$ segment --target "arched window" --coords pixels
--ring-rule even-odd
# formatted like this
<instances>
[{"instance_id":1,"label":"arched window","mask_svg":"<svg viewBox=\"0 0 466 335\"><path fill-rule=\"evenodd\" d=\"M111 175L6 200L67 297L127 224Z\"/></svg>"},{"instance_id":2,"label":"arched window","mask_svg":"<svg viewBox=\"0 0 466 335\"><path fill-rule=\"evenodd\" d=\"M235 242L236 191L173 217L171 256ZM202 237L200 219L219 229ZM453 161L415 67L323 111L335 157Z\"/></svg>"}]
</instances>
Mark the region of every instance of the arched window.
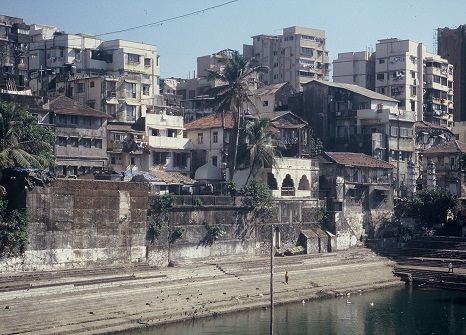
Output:
<instances>
[{"instance_id":1,"label":"arched window","mask_svg":"<svg viewBox=\"0 0 466 335\"><path fill-rule=\"evenodd\" d=\"M310 184L309 180L308 180L306 175L303 175L299 181L298 190L310 190Z\"/></svg>"},{"instance_id":2,"label":"arched window","mask_svg":"<svg viewBox=\"0 0 466 335\"><path fill-rule=\"evenodd\" d=\"M294 182L289 174L288 173L282 183L281 190L281 195L284 196L294 196L295 194Z\"/></svg>"}]
</instances>

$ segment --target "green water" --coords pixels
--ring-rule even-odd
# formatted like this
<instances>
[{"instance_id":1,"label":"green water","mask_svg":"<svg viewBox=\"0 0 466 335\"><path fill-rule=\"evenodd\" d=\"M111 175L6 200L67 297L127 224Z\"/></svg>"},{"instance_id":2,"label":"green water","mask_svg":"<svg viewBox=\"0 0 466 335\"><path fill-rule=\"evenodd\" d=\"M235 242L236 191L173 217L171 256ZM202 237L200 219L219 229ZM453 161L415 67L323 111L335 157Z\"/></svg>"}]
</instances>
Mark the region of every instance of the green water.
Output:
<instances>
[{"instance_id":1,"label":"green water","mask_svg":"<svg viewBox=\"0 0 466 335\"><path fill-rule=\"evenodd\" d=\"M384 289L346 297L311 301L275 307L274 320L275 325L274 330L274 335L329 334L348 334L413 335L436 334L441 335L466 334L466 292L423 290L406 287L396 288ZM144 335L173 335L188 334L192 335L217 334L268 335L269 331L270 314L269 310L255 310L247 312L243 312L212 318L202 319L144 329L125 333L129 335L139 334Z\"/></svg>"}]
</instances>

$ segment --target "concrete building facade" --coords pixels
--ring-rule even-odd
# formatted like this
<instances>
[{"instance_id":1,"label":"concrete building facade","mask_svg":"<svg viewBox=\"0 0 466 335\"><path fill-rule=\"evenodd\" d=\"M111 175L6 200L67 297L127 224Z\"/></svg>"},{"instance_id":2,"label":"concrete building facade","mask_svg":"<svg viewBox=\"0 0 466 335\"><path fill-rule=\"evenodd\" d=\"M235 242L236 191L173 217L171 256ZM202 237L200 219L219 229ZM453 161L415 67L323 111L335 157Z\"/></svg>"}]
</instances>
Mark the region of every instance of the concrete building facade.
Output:
<instances>
[{"instance_id":1,"label":"concrete building facade","mask_svg":"<svg viewBox=\"0 0 466 335\"><path fill-rule=\"evenodd\" d=\"M367 60L368 64L375 61L375 91L399 100L399 109L416 112L416 120L423 120L451 128L453 124L453 66L445 59L427 51L425 45L409 40L401 40L397 38L381 39L376 45L375 57L371 55ZM339 56L334 66L334 73L333 77L335 81L347 82L352 77L357 79L360 74L359 68L371 68L371 65L363 66L365 59L360 57L356 63L357 67L353 66L355 62L343 61L350 53L346 53ZM357 80L361 84L367 83L362 87L372 89L366 80ZM357 58L353 54L353 61Z\"/></svg>"},{"instance_id":2,"label":"concrete building facade","mask_svg":"<svg viewBox=\"0 0 466 335\"><path fill-rule=\"evenodd\" d=\"M28 85L28 60L27 55L29 40L29 25L24 24L23 19L0 15L0 89L4 90L15 91Z\"/></svg>"},{"instance_id":3,"label":"concrete building facade","mask_svg":"<svg viewBox=\"0 0 466 335\"><path fill-rule=\"evenodd\" d=\"M330 66L326 42L325 31L316 29L293 26L283 29L282 35L267 35L263 34L253 36L253 45L243 45L243 55L252 59L253 63L259 65L266 66L270 69L269 73L259 74L259 81L266 85L284 82L290 82L293 87L296 91L302 91L302 84L314 79L321 79L328 80L329 76Z\"/></svg>"},{"instance_id":4,"label":"concrete building facade","mask_svg":"<svg viewBox=\"0 0 466 335\"><path fill-rule=\"evenodd\" d=\"M455 80L453 84L453 90L455 93L453 98L454 106L455 106L453 114L454 121L466 121L466 25L461 25L456 28L441 28L437 29L437 53L443 58L453 65L455 72Z\"/></svg>"},{"instance_id":5,"label":"concrete building facade","mask_svg":"<svg viewBox=\"0 0 466 335\"><path fill-rule=\"evenodd\" d=\"M29 67L31 78L30 86L34 94L54 96L59 95L65 95L93 108L114 116L116 120L133 122L145 114L146 110L162 104L159 94L159 59L156 47L151 45L121 40L104 41L94 36L82 34L73 35L55 31L52 38L35 41L30 44L29 58Z\"/></svg>"}]
</instances>

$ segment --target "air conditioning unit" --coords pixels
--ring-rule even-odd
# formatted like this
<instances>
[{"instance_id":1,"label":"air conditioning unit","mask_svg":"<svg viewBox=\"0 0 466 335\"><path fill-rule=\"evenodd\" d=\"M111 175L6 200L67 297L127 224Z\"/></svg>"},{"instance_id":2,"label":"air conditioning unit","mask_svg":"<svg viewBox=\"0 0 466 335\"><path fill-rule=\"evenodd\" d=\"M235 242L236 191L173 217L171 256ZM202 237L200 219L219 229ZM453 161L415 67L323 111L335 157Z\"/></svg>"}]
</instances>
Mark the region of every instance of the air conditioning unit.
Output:
<instances>
[{"instance_id":1,"label":"air conditioning unit","mask_svg":"<svg viewBox=\"0 0 466 335\"><path fill-rule=\"evenodd\" d=\"M340 116L343 114L340 112L336 112L335 114L336 116Z\"/></svg>"}]
</instances>

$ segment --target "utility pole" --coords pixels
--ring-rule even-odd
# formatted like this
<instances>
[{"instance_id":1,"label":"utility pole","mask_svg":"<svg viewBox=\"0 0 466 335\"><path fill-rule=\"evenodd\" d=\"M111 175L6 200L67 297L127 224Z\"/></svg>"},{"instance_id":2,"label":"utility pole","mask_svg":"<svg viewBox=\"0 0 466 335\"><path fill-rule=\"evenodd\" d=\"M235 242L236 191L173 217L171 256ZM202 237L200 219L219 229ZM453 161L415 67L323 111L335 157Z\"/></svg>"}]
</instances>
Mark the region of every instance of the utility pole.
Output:
<instances>
[{"instance_id":1,"label":"utility pole","mask_svg":"<svg viewBox=\"0 0 466 335\"><path fill-rule=\"evenodd\" d=\"M270 235L271 239L270 244L270 335L273 335L274 321L274 310L273 287L274 265L274 239L275 235L274 226L272 223L270 226Z\"/></svg>"}]
</instances>

